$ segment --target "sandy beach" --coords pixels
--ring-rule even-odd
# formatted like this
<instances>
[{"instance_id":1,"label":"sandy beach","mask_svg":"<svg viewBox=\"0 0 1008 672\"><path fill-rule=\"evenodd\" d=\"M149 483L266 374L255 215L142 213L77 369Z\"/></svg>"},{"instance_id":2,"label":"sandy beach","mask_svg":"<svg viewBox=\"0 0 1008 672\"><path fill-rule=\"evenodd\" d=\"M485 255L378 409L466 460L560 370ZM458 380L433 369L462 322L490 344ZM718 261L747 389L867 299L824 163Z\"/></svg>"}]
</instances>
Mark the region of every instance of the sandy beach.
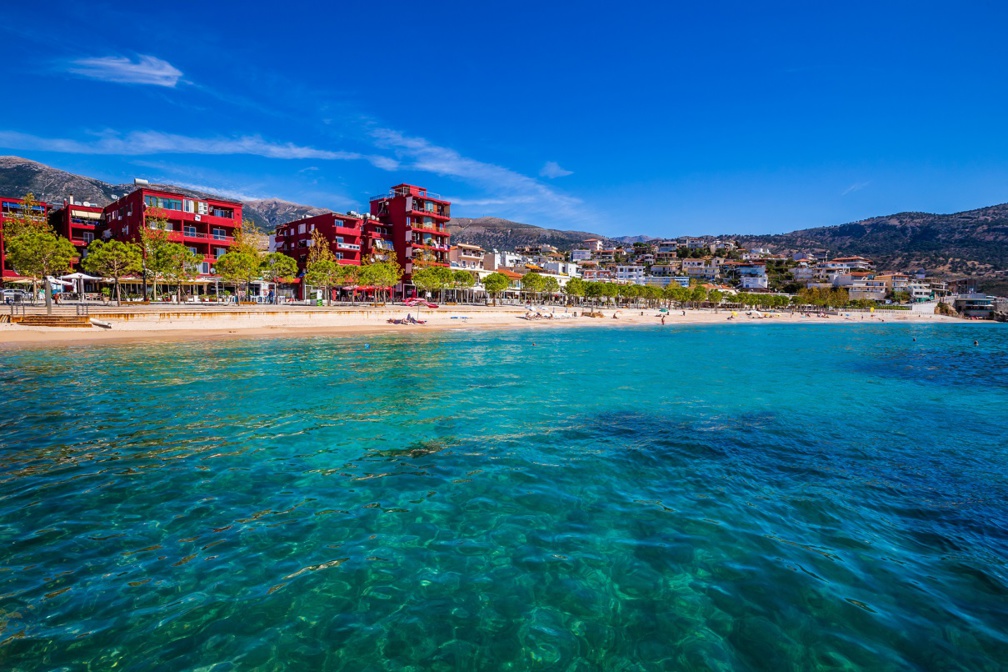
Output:
<instances>
[{"instance_id":1,"label":"sandy beach","mask_svg":"<svg viewBox=\"0 0 1008 672\"><path fill-rule=\"evenodd\" d=\"M730 324L765 323L824 323L879 324L885 322L963 322L959 319L907 311L850 312L826 317L787 312L750 312L703 309L673 310L664 314L655 309L603 309L601 318L586 317L582 309L557 306L534 306L531 315L538 313L544 317L528 319L529 312L525 306L442 306L436 309L408 307L399 305L342 307L195 307L167 306L91 307L90 319L111 327L71 328L25 326L8 323L0 323L0 348L123 342L179 340L211 340L232 338L387 333L410 333L449 330L512 328L524 329L647 326L666 326L724 323ZM416 324L393 323L389 320L405 321L409 316L421 322Z\"/></svg>"}]
</instances>

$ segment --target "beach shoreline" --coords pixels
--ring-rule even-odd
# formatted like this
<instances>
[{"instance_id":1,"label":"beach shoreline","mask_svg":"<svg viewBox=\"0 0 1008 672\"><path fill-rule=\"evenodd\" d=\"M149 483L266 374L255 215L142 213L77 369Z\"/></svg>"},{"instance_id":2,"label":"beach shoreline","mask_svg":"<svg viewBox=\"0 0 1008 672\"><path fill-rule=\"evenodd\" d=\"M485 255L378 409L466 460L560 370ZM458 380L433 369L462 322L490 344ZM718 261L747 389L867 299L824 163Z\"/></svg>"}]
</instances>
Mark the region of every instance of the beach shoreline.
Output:
<instances>
[{"instance_id":1,"label":"beach shoreline","mask_svg":"<svg viewBox=\"0 0 1008 672\"><path fill-rule=\"evenodd\" d=\"M97 343L124 343L255 338L395 334L471 330L646 326L662 327L711 324L780 323L872 324L893 323L968 323L962 319L903 311L890 311L871 313L843 313L826 317L798 313L701 309L673 310L662 314L656 309L603 309L601 318L585 317L583 309L549 306L536 308L544 317L526 320L529 311L523 306L445 306L435 309L388 305L329 308L284 307L239 309L194 309L170 305L93 310L90 318L112 327L68 328L0 324L0 349L28 347L70 346ZM408 317L421 320L422 324L391 323L391 319L401 321Z\"/></svg>"}]
</instances>

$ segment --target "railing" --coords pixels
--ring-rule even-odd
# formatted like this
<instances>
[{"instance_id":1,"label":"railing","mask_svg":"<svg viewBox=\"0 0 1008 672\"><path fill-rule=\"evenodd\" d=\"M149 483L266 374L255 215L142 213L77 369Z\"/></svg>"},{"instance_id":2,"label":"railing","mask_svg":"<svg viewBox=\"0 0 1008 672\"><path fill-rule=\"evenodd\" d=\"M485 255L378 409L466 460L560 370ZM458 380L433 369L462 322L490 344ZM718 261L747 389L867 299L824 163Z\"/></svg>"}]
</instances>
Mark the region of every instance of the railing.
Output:
<instances>
[{"instance_id":1,"label":"railing","mask_svg":"<svg viewBox=\"0 0 1008 672\"><path fill-rule=\"evenodd\" d=\"M405 188L401 188L399 189L391 189L387 192L370 198L369 201L375 201L387 198L393 198L397 196L408 196L413 195L419 198L428 198L436 200L444 200L440 194L428 191L424 189L418 189L418 194L411 194L410 190Z\"/></svg>"},{"instance_id":2,"label":"railing","mask_svg":"<svg viewBox=\"0 0 1008 672\"><path fill-rule=\"evenodd\" d=\"M428 230L446 234L449 233L445 231L443 226L439 226L433 223L429 224L418 222L413 222L410 226L411 228L418 229Z\"/></svg>"},{"instance_id":3,"label":"railing","mask_svg":"<svg viewBox=\"0 0 1008 672\"><path fill-rule=\"evenodd\" d=\"M10 304L10 312L11 316L16 316L20 312L21 315L27 315L27 305L23 303L19 302L13 302Z\"/></svg>"},{"instance_id":4,"label":"railing","mask_svg":"<svg viewBox=\"0 0 1008 672\"><path fill-rule=\"evenodd\" d=\"M342 243L337 243L337 249L343 249L359 251L362 247L358 244Z\"/></svg>"},{"instance_id":5,"label":"railing","mask_svg":"<svg viewBox=\"0 0 1008 672\"><path fill-rule=\"evenodd\" d=\"M78 304L75 306L76 310L76 315L81 316L85 316L89 315L89 306L85 304Z\"/></svg>"},{"instance_id":6,"label":"railing","mask_svg":"<svg viewBox=\"0 0 1008 672\"><path fill-rule=\"evenodd\" d=\"M435 217L442 218L450 218L450 214L444 212L440 212L420 209L414 206L409 212L419 214L425 216Z\"/></svg>"}]
</instances>

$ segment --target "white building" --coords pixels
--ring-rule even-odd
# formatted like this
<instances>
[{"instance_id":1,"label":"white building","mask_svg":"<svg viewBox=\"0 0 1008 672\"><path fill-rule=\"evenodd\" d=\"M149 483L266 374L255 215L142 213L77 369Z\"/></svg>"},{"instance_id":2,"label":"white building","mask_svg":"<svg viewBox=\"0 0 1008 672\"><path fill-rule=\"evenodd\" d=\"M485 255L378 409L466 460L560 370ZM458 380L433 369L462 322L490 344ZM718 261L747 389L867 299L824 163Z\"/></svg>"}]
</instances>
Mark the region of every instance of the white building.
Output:
<instances>
[{"instance_id":1,"label":"white building","mask_svg":"<svg viewBox=\"0 0 1008 672\"><path fill-rule=\"evenodd\" d=\"M591 259L592 255L592 251L587 249L572 249L570 253L570 257L573 262L583 261L587 261Z\"/></svg>"},{"instance_id":2,"label":"white building","mask_svg":"<svg viewBox=\"0 0 1008 672\"><path fill-rule=\"evenodd\" d=\"M449 253L449 260L452 268L469 269L483 269L485 253L480 246L461 243L456 245L451 246Z\"/></svg>"},{"instance_id":3,"label":"white building","mask_svg":"<svg viewBox=\"0 0 1008 672\"><path fill-rule=\"evenodd\" d=\"M578 264L574 262L549 261L542 264L543 269L548 273L562 276L577 277L579 274L579 268Z\"/></svg>"},{"instance_id":4,"label":"white building","mask_svg":"<svg viewBox=\"0 0 1008 672\"><path fill-rule=\"evenodd\" d=\"M740 288L747 290L764 290L768 289L768 277L765 275L743 275L740 279Z\"/></svg>"},{"instance_id":5,"label":"white building","mask_svg":"<svg viewBox=\"0 0 1008 672\"><path fill-rule=\"evenodd\" d=\"M641 285L645 284L645 268L641 265L616 265L616 281L627 282Z\"/></svg>"}]
</instances>

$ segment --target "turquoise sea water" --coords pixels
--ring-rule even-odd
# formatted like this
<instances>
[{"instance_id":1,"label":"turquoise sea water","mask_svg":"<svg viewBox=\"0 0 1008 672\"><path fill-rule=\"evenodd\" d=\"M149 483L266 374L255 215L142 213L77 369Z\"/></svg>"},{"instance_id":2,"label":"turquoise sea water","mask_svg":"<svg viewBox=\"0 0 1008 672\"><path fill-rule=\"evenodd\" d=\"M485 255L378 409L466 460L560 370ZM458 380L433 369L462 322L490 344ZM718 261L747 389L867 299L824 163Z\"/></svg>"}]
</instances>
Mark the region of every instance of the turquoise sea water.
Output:
<instances>
[{"instance_id":1,"label":"turquoise sea water","mask_svg":"<svg viewBox=\"0 0 1008 672\"><path fill-rule=\"evenodd\" d=\"M0 669L583 670L730 669L1002 670L1008 659L1008 330L980 325L740 325L708 327L570 329L135 345L0 352Z\"/></svg>"}]
</instances>

